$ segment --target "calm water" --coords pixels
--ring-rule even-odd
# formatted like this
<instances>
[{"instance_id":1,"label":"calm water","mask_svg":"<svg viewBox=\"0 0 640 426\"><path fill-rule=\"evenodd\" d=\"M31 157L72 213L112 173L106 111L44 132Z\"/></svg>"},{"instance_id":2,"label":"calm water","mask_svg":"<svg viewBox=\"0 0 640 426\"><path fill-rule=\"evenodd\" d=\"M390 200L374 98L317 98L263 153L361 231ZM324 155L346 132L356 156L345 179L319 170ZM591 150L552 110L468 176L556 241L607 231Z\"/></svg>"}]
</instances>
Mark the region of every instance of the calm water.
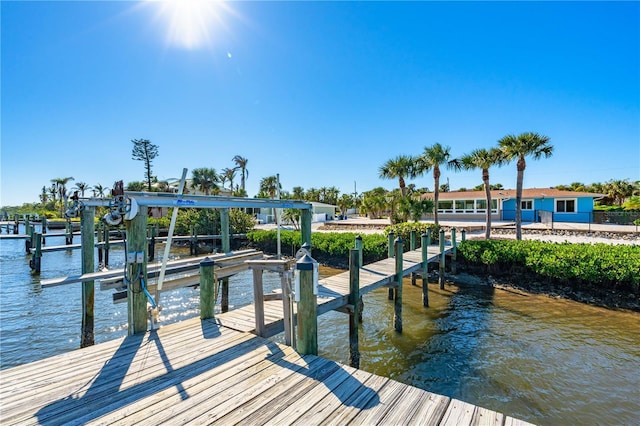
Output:
<instances>
[{"instance_id":1,"label":"calm water","mask_svg":"<svg viewBox=\"0 0 640 426\"><path fill-rule=\"evenodd\" d=\"M638 424L640 411L640 314L612 311L568 301L484 287L448 287L441 292L434 283L430 285L430 309L421 308L421 289L404 282L403 331L400 335L393 330L393 306L382 289L365 296L364 320L360 334L361 368L437 393L446 395L539 424ZM78 348L80 340L80 285L42 289L30 272L23 240L1 240L0 248L0 368L4 369ZM345 314L329 313L319 319L320 355L348 364L348 320ZM111 291L96 291L96 341L100 342L126 335L126 304L112 304ZM163 325L199 315L197 290L182 289L162 294ZM80 250L44 254L41 279L80 273ZM231 278L230 302L238 306L252 302L251 274L247 272ZM115 268L123 264L122 249L114 249L110 254L111 266ZM278 276L265 273L265 290L279 287ZM63 243L63 238L49 238L48 245Z\"/></svg>"}]
</instances>

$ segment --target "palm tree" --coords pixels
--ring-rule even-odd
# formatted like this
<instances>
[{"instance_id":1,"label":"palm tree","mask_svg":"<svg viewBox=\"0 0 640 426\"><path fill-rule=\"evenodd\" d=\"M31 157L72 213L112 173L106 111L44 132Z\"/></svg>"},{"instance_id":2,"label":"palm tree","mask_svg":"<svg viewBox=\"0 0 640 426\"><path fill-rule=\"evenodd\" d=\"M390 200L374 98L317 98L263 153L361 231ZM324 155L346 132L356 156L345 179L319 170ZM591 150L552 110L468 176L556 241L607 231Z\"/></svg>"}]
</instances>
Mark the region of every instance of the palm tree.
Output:
<instances>
[{"instance_id":1,"label":"palm tree","mask_svg":"<svg viewBox=\"0 0 640 426\"><path fill-rule=\"evenodd\" d=\"M48 200L48 195L46 186L43 186L41 192L40 196L40 200L42 205L45 206Z\"/></svg>"},{"instance_id":2,"label":"palm tree","mask_svg":"<svg viewBox=\"0 0 640 426\"><path fill-rule=\"evenodd\" d=\"M101 198L105 197L105 192L104 194L105 189L102 185L98 183L99 184L94 185L92 190L93 192L94 197L101 197Z\"/></svg>"},{"instance_id":3,"label":"palm tree","mask_svg":"<svg viewBox=\"0 0 640 426\"><path fill-rule=\"evenodd\" d=\"M76 188L80 193L82 198L83 196L83 199L85 195L85 191L90 187L84 182L77 182L75 186L75 190Z\"/></svg>"},{"instance_id":4,"label":"palm tree","mask_svg":"<svg viewBox=\"0 0 640 426\"><path fill-rule=\"evenodd\" d=\"M211 168L196 168L192 170L192 178L191 187L194 189L198 189L203 192L207 195L210 195L213 189L214 193L218 189L217 184L219 178L217 173L215 169Z\"/></svg>"},{"instance_id":5,"label":"palm tree","mask_svg":"<svg viewBox=\"0 0 640 426\"><path fill-rule=\"evenodd\" d=\"M618 206L622 206L626 199L634 194L634 185L628 180L610 180L605 183L604 188L609 198L611 198Z\"/></svg>"},{"instance_id":6,"label":"palm tree","mask_svg":"<svg viewBox=\"0 0 640 426\"><path fill-rule=\"evenodd\" d=\"M486 225L485 238L489 241L491 230L491 208L492 204L491 195L491 186L489 180L489 168L495 165L500 166L504 163L504 159L502 151L497 148L488 149L477 149L468 154L462 156L459 160L455 160L455 167L467 170L482 169L482 179L486 197Z\"/></svg>"},{"instance_id":7,"label":"palm tree","mask_svg":"<svg viewBox=\"0 0 640 426\"><path fill-rule=\"evenodd\" d=\"M303 187L298 186L294 186L292 190L292 198L298 200L303 200L304 198L304 191Z\"/></svg>"},{"instance_id":8,"label":"palm tree","mask_svg":"<svg viewBox=\"0 0 640 426\"><path fill-rule=\"evenodd\" d=\"M398 179L399 188L403 197L406 196L406 187L405 178L409 178L412 179L416 177L415 159L412 156L400 155L393 159L391 159L384 163L379 169L379 177L383 179Z\"/></svg>"},{"instance_id":9,"label":"palm tree","mask_svg":"<svg viewBox=\"0 0 640 426\"><path fill-rule=\"evenodd\" d=\"M55 186L59 196L59 200L63 202L62 203L60 214L60 217L64 217L64 210L66 209L68 193L67 195L66 183L75 179L72 177L66 177L64 178L55 178L50 180Z\"/></svg>"},{"instance_id":10,"label":"palm tree","mask_svg":"<svg viewBox=\"0 0 640 426\"><path fill-rule=\"evenodd\" d=\"M244 191L245 189L245 183L247 177L248 179L248 175L249 173L247 168L246 168L248 161L248 159L243 157L239 155L235 155L232 160L236 165L236 169L239 169L241 172L241 187Z\"/></svg>"},{"instance_id":11,"label":"palm tree","mask_svg":"<svg viewBox=\"0 0 640 426\"><path fill-rule=\"evenodd\" d=\"M525 157L530 156L536 160L543 157L547 158L551 156L553 151L553 146L549 144L549 137L532 132L526 132L517 136L512 134L501 138L498 142L507 162L517 158L516 206L516 240L522 240L521 223L521 205L524 173L526 166Z\"/></svg>"},{"instance_id":12,"label":"palm tree","mask_svg":"<svg viewBox=\"0 0 640 426\"><path fill-rule=\"evenodd\" d=\"M260 183L260 187L259 189L261 193L269 195L269 198L274 199L278 191L283 188L279 184L277 176L274 175L261 179ZM273 208L273 214L277 221L276 214L276 210L277 209Z\"/></svg>"},{"instance_id":13,"label":"palm tree","mask_svg":"<svg viewBox=\"0 0 640 426\"><path fill-rule=\"evenodd\" d=\"M55 208L57 192L57 188L55 184L53 184L48 188L47 189L48 191L51 196L53 202L54 208Z\"/></svg>"},{"instance_id":14,"label":"palm tree","mask_svg":"<svg viewBox=\"0 0 640 426\"><path fill-rule=\"evenodd\" d=\"M232 193L233 191L233 181L235 177L236 173L236 169L234 168L226 168L222 170L224 176L224 180L228 180L230 182L230 186Z\"/></svg>"},{"instance_id":15,"label":"palm tree","mask_svg":"<svg viewBox=\"0 0 640 426\"><path fill-rule=\"evenodd\" d=\"M441 145L440 143L436 143L429 147L425 147L423 154L419 157L418 161L417 174L425 173L430 170L433 169L434 187L434 221L437 226L438 223L438 203L440 187L439 180L441 175L440 166L444 164L449 168L454 167L453 163L449 161L450 155L450 147Z\"/></svg>"}]
</instances>

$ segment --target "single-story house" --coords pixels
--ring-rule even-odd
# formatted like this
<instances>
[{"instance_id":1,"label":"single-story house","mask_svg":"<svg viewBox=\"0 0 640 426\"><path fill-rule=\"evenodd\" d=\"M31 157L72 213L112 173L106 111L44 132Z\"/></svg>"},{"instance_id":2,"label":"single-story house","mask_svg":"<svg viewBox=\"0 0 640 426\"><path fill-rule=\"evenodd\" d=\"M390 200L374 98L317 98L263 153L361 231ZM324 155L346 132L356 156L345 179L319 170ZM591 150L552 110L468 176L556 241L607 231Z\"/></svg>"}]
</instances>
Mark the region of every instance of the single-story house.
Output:
<instances>
[{"instance_id":1,"label":"single-story house","mask_svg":"<svg viewBox=\"0 0 640 426\"><path fill-rule=\"evenodd\" d=\"M553 188L531 188L522 190L521 210L523 222L572 222L587 223L592 220L595 200L603 198L604 194L558 190ZM486 195L484 190L480 191L439 192L438 213L439 219L448 220L484 220L486 212ZM506 221L515 220L516 210L516 190L491 190L492 207L492 219ZM433 199L433 193L426 193L421 197Z\"/></svg>"}]
</instances>

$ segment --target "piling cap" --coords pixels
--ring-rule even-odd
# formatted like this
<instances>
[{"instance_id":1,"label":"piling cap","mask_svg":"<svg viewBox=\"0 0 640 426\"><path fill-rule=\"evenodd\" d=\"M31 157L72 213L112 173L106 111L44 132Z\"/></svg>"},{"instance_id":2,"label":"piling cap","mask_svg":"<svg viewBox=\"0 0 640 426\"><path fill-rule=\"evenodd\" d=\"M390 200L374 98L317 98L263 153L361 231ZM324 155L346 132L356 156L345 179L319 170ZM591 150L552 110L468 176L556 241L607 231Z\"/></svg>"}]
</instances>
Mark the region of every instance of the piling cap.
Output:
<instances>
[{"instance_id":1,"label":"piling cap","mask_svg":"<svg viewBox=\"0 0 640 426\"><path fill-rule=\"evenodd\" d=\"M357 240L362 240L362 236L360 235L359 235L354 238Z\"/></svg>"},{"instance_id":2,"label":"piling cap","mask_svg":"<svg viewBox=\"0 0 640 426\"><path fill-rule=\"evenodd\" d=\"M313 270L313 266L315 262L313 258L312 258L307 254L306 254L296 262L296 269L299 270Z\"/></svg>"},{"instance_id":3,"label":"piling cap","mask_svg":"<svg viewBox=\"0 0 640 426\"><path fill-rule=\"evenodd\" d=\"M394 242L397 243L403 243L403 241L401 237L399 237L395 239Z\"/></svg>"},{"instance_id":4,"label":"piling cap","mask_svg":"<svg viewBox=\"0 0 640 426\"><path fill-rule=\"evenodd\" d=\"M311 247L310 243L306 242L301 246L301 248L307 250L308 252L311 248Z\"/></svg>"},{"instance_id":5,"label":"piling cap","mask_svg":"<svg viewBox=\"0 0 640 426\"><path fill-rule=\"evenodd\" d=\"M205 257L199 264L201 267L214 266L215 262L211 258L207 257Z\"/></svg>"}]
</instances>

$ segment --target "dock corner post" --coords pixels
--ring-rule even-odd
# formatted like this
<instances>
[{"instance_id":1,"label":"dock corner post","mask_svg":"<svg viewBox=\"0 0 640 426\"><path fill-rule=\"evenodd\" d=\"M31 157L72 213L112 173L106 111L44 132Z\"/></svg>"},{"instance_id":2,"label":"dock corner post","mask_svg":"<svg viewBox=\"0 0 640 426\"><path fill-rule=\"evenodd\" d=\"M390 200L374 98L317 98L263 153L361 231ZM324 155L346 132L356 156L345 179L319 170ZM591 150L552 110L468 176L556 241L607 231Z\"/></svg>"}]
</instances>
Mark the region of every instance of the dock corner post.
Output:
<instances>
[{"instance_id":1,"label":"dock corner post","mask_svg":"<svg viewBox=\"0 0 640 426\"><path fill-rule=\"evenodd\" d=\"M394 247L395 233L391 230L388 235L388 258L392 258L395 257ZM393 300L394 296L394 293L393 288L389 288L388 293L388 300Z\"/></svg>"},{"instance_id":2,"label":"dock corner post","mask_svg":"<svg viewBox=\"0 0 640 426\"><path fill-rule=\"evenodd\" d=\"M95 207L89 207L85 206L81 211L81 232L82 274L95 272L95 259L94 255L95 245ZM82 323L81 348L94 345L94 300L95 296L94 281L87 281L82 283Z\"/></svg>"},{"instance_id":3,"label":"dock corner post","mask_svg":"<svg viewBox=\"0 0 640 426\"><path fill-rule=\"evenodd\" d=\"M439 288L444 290L444 283L445 261L445 233L444 229L440 229L439 236L440 262L439 260L439 275L438 279L439 283Z\"/></svg>"},{"instance_id":4,"label":"dock corner post","mask_svg":"<svg viewBox=\"0 0 640 426\"><path fill-rule=\"evenodd\" d=\"M428 245L429 235L425 232L421 237L422 261L422 269L421 273L422 277L422 289L423 307L429 307L428 288Z\"/></svg>"},{"instance_id":5,"label":"dock corner post","mask_svg":"<svg viewBox=\"0 0 640 426\"><path fill-rule=\"evenodd\" d=\"M457 253L456 232L456 228L452 228L451 230L452 250L452 255L451 272L453 275L457 274Z\"/></svg>"},{"instance_id":6,"label":"dock corner post","mask_svg":"<svg viewBox=\"0 0 640 426\"><path fill-rule=\"evenodd\" d=\"M397 332L402 332L403 325L402 324L402 294L403 272L403 243L402 239L398 237L395 241L395 249L396 253L395 262L395 275L397 287L395 289L394 312L394 327Z\"/></svg>"},{"instance_id":7,"label":"dock corner post","mask_svg":"<svg viewBox=\"0 0 640 426\"><path fill-rule=\"evenodd\" d=\"M296 299L298 300L297 311L298 328L297 351L303 355L309 354L317 355L318 351L317 328L317 297L315 288L314 265L315 261L310 256L305 254L296 264L296 270L299 275L299 286L296 284Z\"/></svg>"},{"instance_id":8,"label":"dock corner post","mask_svg":"<svg viewBox=\"0 0 640 426\"><path fill-rule=\"evenodd\" d=\"M350 366L354 368L359 368L360 364L359 341L359 319L360 303L359 280L359 272L361 265L359 258L361 253L356 248L350 251L349 265L350 277L349 282L350 286L350 290L348 298L348 303L352 308L349 312L349 358Z\"/></svg>"},{"instance_id":9,"label":"dock corner post","mask_svg":"<svg viewBox=\"0 0 640 426\"><path fill-rule=\"evenodd\" d=\"M215 261L207 257L201 261L199 265L200 271L200 317L202 320L214 318L215 316L214 312L215 308L215 287L216 283L215 274Z\"/></svg>"},{"instance_id":10,"label":"dock corner post","mask_svg":"<svg viewBox=\"0 0 640 426\"><path fill-rule=\"evenodd\" d=\"M466 230L464 227L461 231L461 241L464 242L466 241Z\"/></svg>"},{"instance_id":11,"label":"dock corner post","mask_svg":"<svg viewBox=\"0 0 640 426\"><path fill-rule=\"evenodd\" d=\"M220 211L221 240L221 248L224 253L228 253L231 251L230 238L230 212L229 208L222 208Z\"/></svg>"},{"instance_id":12,"label":"dock corner post","mask_svg":"<svg viewBox=\"0 0 640 426\"><path fill-rule=\"evenodd\" d=\"M310 209L302 209L301 212L301 245L307 243L311 246L312 222L312 213ZM308 251L310 256L312 252L312 247L310 247Z\"/></svg>"},{"instance_id":13,"label":"dock corner post","mask_svg":"<svg viewBox=\"0 0 640 426\"><path fill-rule=\"evenodd\" d=\"M126 226L127 252L125 255L127 258L126 271L129 282L127 286L128 320L128 334L132 335L146 332L148 316L147 307L147 297L144 292L142 285L147 283L147 272L146 235L147 213L148 208L145 206L139 206L139 210L134 218L130 220L125 220Z\"/></svg>"},{"instance_id":14,"label":"dock corner post","mask_svg":"<svg viewBox=\"0 0 640 426\"><path fill-rule=\"evenodd\" d=\"M358 251L359 267L363 267L363 240L361 235L359 235L355 237L355 249Z\"/></svg>"}]
</instances>

